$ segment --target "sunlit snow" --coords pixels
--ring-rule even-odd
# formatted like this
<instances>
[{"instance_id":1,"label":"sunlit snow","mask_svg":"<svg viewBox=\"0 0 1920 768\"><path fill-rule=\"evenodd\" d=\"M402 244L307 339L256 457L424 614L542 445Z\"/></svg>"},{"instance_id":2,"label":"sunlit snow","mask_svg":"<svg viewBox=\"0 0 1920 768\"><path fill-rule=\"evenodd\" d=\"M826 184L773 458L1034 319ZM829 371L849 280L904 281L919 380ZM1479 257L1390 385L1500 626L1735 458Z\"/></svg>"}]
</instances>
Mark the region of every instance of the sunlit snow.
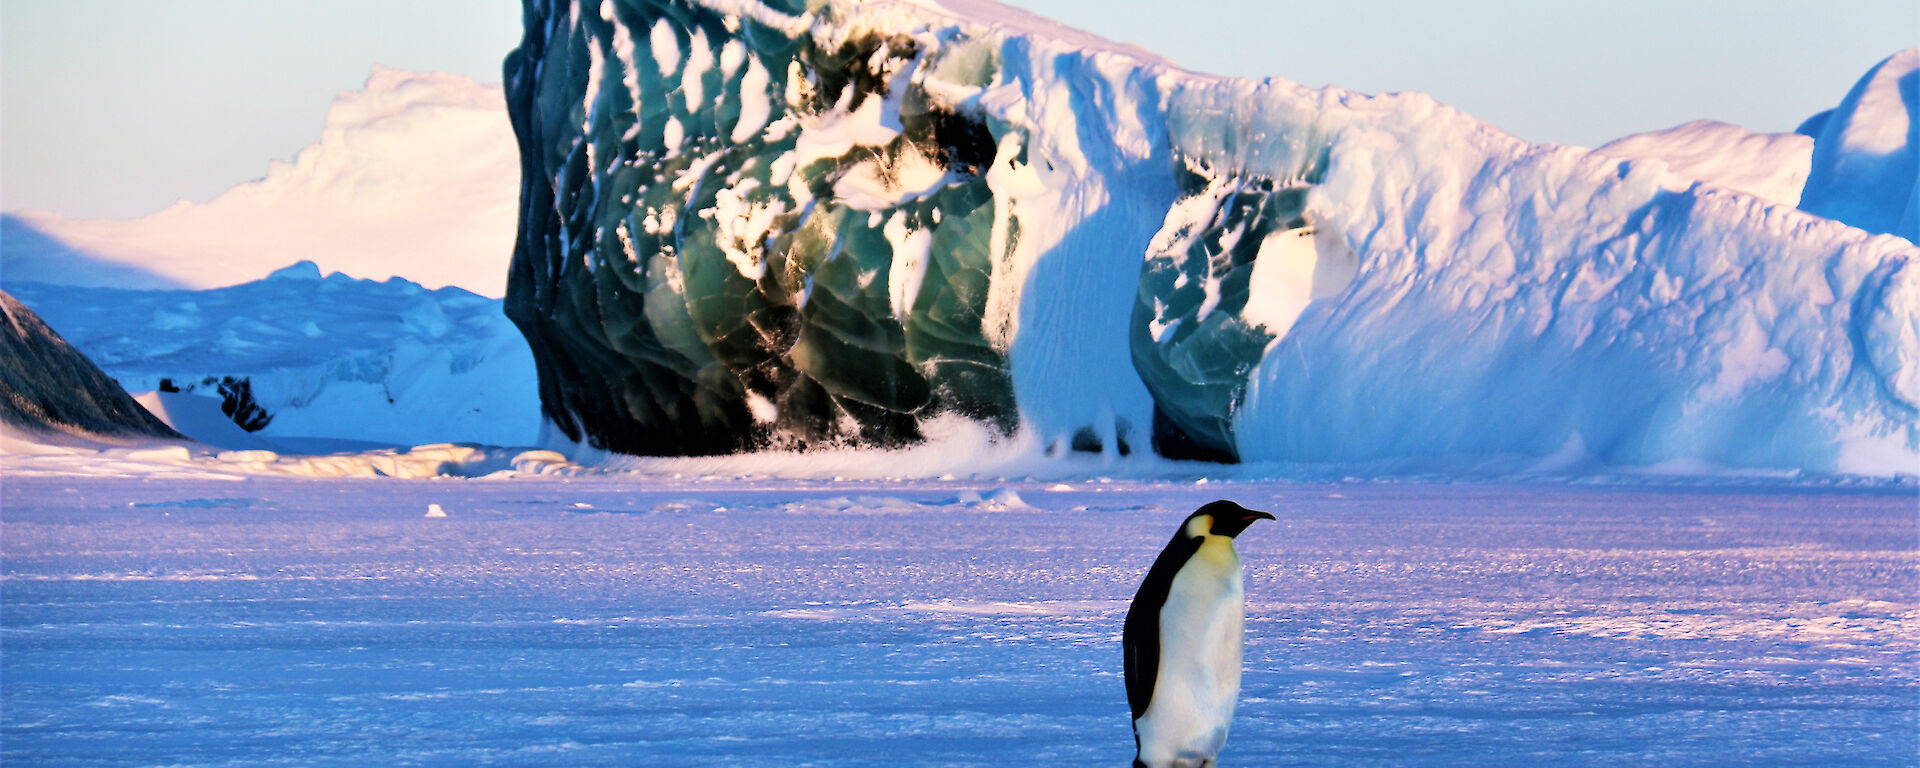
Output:
<instances>
[{"instance_id":1,"label":"sunlit snow","mask_svg":"<svg viewBox=\"0 0 1920 768\"><path fill-rule=\"evenodd\" d=\"M443 73L420 73L375 66L361 90L344 92L332 103L318 141L288 161L263 162L263 178L238 186L205 203L182 202L146 217L126 220L69 219L47 212L7 212L0 256L7 280L133 288L213 288L256 280L297 260L311 260L326 271L373 279L403 276L429 287L456 286L490 297L503 296L517 204L512 183L520 164L498 86Z\"/></svg>"}]
</instances>

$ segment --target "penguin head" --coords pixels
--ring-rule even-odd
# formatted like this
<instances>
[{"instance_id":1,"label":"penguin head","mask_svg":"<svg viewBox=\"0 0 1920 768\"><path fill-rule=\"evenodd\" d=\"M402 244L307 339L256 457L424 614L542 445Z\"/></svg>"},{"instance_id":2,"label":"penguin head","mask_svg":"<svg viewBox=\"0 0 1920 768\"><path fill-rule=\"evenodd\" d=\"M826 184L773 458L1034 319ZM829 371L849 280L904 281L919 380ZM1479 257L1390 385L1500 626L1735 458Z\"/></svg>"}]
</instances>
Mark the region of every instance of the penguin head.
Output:
<instances>
[{"instance_id":1,"label":"penguin head","mask_svg":"<svg viewBox=\"0 0 1920 768\"><path fill-rule=\"evenodd\" d=\"M1254 522L1261 519L1276 520L1275 516L1266 512L1247 509L1230 500L1218 500L1204 505L1190 515L1183 527L1183 531L1190 537L1199 538L1209 534L1235 538Z\"/></svg>"}]
</instances>

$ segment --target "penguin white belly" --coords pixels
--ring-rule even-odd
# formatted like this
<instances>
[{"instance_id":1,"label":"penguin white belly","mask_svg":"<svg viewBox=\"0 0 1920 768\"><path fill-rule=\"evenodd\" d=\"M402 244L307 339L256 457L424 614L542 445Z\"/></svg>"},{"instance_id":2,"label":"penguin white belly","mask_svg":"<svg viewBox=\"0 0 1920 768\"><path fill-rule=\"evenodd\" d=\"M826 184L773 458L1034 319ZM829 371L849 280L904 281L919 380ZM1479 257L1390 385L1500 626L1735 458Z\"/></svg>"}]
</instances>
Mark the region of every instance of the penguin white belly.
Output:
<instances>
[{"instance_id":1,"label":"penguin white belly","mask_svg":"<svg viewBox=\"0 0 1920 768\"><path fill-rule=\"evenodd\" d=\"M1237 699L1242 665L1244 602L1240 563L1229 538L1211 536L1174 578L1158 620L1161 638L1159 661L1152 697L1145 713L1134 722L1140 743L1140 759L1151 768L1182 768L1210 766L1224 741Z\"/></svg>"}]
</instances>

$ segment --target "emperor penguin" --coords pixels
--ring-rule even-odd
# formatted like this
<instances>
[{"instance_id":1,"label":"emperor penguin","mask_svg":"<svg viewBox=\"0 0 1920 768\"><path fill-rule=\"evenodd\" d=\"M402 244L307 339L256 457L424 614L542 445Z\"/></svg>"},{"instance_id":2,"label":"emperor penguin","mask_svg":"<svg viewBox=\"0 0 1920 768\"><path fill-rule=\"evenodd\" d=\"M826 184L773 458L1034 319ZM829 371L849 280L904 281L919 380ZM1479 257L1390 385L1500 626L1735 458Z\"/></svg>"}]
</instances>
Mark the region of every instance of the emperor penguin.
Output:
<instances>
[{"instance_id":1,"label":"emperor penguin","mask_svg":"<svg viewBox=\"0 0 1920 768\"><path fill-rule=\"evenodd\" d=\"M1135 768L1209 768L1224 743L1237 698L1242 668L1244 595L1241 564L1232 541L1258 519L1276 519L1269 513L1245 509L1234 501L1220 500L1206 504L1187 517L1149 569L1129 609L1123 630L1124 674L1136 743Z\"/></svg>"}]
</instances>

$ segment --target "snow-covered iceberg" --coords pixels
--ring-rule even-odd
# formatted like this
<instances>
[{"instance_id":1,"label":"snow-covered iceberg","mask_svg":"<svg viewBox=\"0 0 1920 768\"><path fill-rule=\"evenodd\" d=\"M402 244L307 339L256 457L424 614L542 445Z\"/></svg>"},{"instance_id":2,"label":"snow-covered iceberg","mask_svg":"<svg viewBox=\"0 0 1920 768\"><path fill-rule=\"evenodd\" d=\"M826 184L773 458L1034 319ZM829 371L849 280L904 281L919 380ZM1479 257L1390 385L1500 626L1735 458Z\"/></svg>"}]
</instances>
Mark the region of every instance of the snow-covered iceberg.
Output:
<instances>
[{"instance_id":1,"label":"snow-covered iceberg","mask_svg":"<svg viewBox=\"0 0 1920 768\"><path fill-rule=\"evenodd\" d=\"M148 216L131 220L71 219L46 212L20 211L0 216L0 266L9 280L134 289L223 287L260 279L286 265L309 259L324 269L377 280L397 276L432 287L456 286L491 297L503 295L513 233L517 158L499 87L444 73L418 73L375 66L361 90L340 93L329 110L318 141L289 161L274 161L261 179L237 186L206 203L181 202Z\"/></svg>"},{"instance_id":2,"label":"snow-covered iceberg","mask_svg":"<svg viewBox=\"0 0 1920 768\"><path fill-rule=\"evenodd\" d=\"M982 1L611 0L590 4L528 0L524 43L506 62L508 103L523 155L522 214L506 309L533 345L546 420L568 439L631 454L713 453L768 446L915 442L926 419L956 412L1051 450L1403 467L1507 455L1630 465L1717 466L1885 474L1920 468L1920 282L1913 243L1799 211L1780 193L1761 197L1693 177L1666 162L1526 143L1418 93L1373 95L1188 73L1147 54Z\"/></svg>"}]
</instances>

